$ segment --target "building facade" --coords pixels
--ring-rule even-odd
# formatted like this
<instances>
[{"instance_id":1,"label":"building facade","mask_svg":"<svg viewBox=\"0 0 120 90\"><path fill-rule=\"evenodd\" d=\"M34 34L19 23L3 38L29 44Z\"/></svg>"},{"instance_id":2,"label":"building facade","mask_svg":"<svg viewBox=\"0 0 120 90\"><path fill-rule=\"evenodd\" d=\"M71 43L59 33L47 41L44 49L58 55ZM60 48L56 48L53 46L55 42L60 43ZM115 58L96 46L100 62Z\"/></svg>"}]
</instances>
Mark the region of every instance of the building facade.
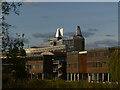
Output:
<instances>
[{"instance_id":1,"label":"building facade","mask_svg":"<svg viewBox=\"0 0 120 90\"><path fill-rule=\"evenodd\" d=\"M87 51L82 51L80 52L76 51L74 52L68 52L67 54L67 58L66 62L67 64L67 69L66 67L67 71L67 80L72 80L70 81L75 80L73 81L79 80L77 81L87 79L87 73L86 75L87 71L87 67L86 69L87 64L86 63L86 59Z\"/></svg>"},{"instance_id":2,"label":"building facade","mask_svg":"<svg viewBox=\"0 0 120 90\"><path fill-rule=\"evenodd\" d=\"M30 76L31 78L36 77L41 79L58 78L65 79L66 81L66 60L67 54L65 54L69 51L80 51L84 50L84 39L81 33L80 27L78 25L76 35L71 36L69 39L63 39L63 28L59 29L58 27L56 34L54 38L51 38L47 41L45 41L42 47L33 47L26 49L25 49L27 56L28 61L27 61L26 65L28 70L30 74Z\"/></svg>"},{"instance_id":3,"label":"building facade","mask_svg":"<svg viewBox=\"0 0 120 90\"><path fill-rule=\"evenodd\" d=\"M72 81L87 80L89 81L87 82L110 82L111 77L110 76L106 63L112 52L116 50L120 49L120 48L116 47L106 48L101 48L95 49L85 50L85 40L83 36L82 35L81 30L79 26L77 26L77 28L76 35L70 36L69 39L63 39L63 28L59 29L58 27L56 34L54 38L50 38L49 40L44 42L43 46L36 46L29 48L25 49L27 57L26 55L26 60L27 58L26 66L26 70L29 72L30 78L45 79L60 79ZM8 65L10 65L5 63L7 59L5 56L1 57L3 61L3 66L4 68L8 66Z\"/></svg>"},{"instance_id":4,"label":"building facade","mask_svg":"<svg viewBox=\"0 0 120 90\"><path fill-rule=\"evenodd\" d=\"M38 56L39 55L35 56L36 55L32 56L27 56L26 59L27 57L26 67L28 71L30 74L30 78L46 79L60 79L58 78L65 79L66 77L66 68L65 70L66 66L65 60L66 58L66 53L64 52L60 53L62 52L53 52L55 53L51 52L45 52L43 53L42 53Z\"/></svg>"},{"instance_id":5,"label":"building facade","mask_svg":"<svg viewBox=\"0 0 120 90\"><path fill-rule=\"evenodd\" d=\"M118 47L112 47L110 48L102 48L96 49L88 50L87 57L87 67L88 79L89 83L90 81L103 82L109 82L110 80L110 74L107 67L107 61L109 57L112 52L119 49Z\"/></svg>"},{"instance_id":6,"label":"building facade","mask_svg":"<svg viewBox=\"0 0 120 90\"><path fill-rule=\"evenodd\" d=\"M83 36L82 35L81 30L79 26L77 26L77 28L76 35L70 36L69 39L65 39L61 38L63 37L63 30L61 35L60 32L57 28L56 37L52 38L51 38L47 41L43 42L43 45L49 47L50 46L54 46L65 45L67 51L83 51L84 49L84 43L85 41Z\"/></svg>"},{"instance_id":7,"label":"building facade","mask_svg":"<svg viewBox=\"0 0 120 90\"><path fill-rule=\"evenodd\" d=\"M109 57L112 52L119 49L118 47L112 47L110 48L105 48L93 49L85 51L75 52L68 52L67 55L67 61L66 59L67 67L66 69L67 73L67 80L88 80L88 82L110 82L111 79L110 74L108 70L107 63L107 61Z\"/></svg>"},{"instance_id":8,"label":"building facade","mask_svg":"<svg viewBox=\"0 0 120 90\"><path fill-rule=\"evenodd\" d=\"M30 75L30 78L47 79L62 79L71 81L88 80L88 82L109 82L111 77L110 76L106 63L111 53L117 49L119 49L118 47L104 48L95 49L85 50L84 45L85 47L85 40L83 36L82 35L81 30L79 26L77 26L77 28L76 35L70 36L69 39L63 39L63 28L59 29L58 27L56 34L54 38L50 38L48 41L44 42L44 46L40 46L40 47L37 46L25 49L27 57L26 55L27 62L26 63L26 68ZM3 58L2 56L1 58ZM4 65L5 67L5 64Z\"/></svg>"}]
</instances>

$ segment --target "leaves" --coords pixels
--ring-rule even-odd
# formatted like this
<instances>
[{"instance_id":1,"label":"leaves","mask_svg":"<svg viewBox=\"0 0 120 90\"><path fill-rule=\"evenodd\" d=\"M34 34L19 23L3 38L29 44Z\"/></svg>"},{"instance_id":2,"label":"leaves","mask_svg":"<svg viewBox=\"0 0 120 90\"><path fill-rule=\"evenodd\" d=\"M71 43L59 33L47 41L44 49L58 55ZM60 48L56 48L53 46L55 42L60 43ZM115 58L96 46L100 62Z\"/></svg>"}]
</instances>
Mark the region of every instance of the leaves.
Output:
<instances>
[{"instance_id":1,"label":"leaves","mask_svg":"<svg viewBox=\"0 0 120 90\"><path fill-rule=\"evenodd\" d=\"M10 47L8 46L13 47L9 45L13 43L12 42L15 40L11 40L9 36L9 32L8 29L13 25L8 24L6 18L6 16L10 14L12 12L13 12L18 15L19 15L19 7L23 4L20 2L8 2L10 3L6 2L2 2L2 19L1 17L2 21L2 25L1 23L2 27L2 53L3 55L7 55L7 53L9 48Z\"/></svg>"},{"instance_id":2,"label":"leaves","mask_svg":"<svg viewBox=\"0 0 120 90\"><path fill-rule=\"evenodd\" d=\"M2 14L4 15L8 15L12 12L13 12L18 15L19 15L19 9L18 9L22 4L22 2L16 2L18 3L12 2L10 3L6 2L2 2Z\"/></svg>"},{"instance_id":3,"label":"leaves","mask_svg":"<svg viewBox=\"0 0 120 90\"><path fill-rule=\"evenodd\" d=\"M119 81L120 79L120 59L119 54L120 56L119 50L116 50L110 54L110 56L107 61L108 69L110 73L112 81Z\"/></svg>"},{"instance_id":4,"label":"leaves","mask_svg":"<svg viewBox=\"0 0 120 90\"><path fill-rule=\"evenodd\" d=\"M24 44L23 42L24 38L24 34L20 35L21 34L16 33L16 37L15 38L11 38L9 35L9 30L8 32L9 28L13 25L8 24L6 19L6 15L7 16L12 12L18 15L19 15L19 8L22 4L23 3L15 2L2 2L2 25L1 23L2 27L2 52L3 56L7 56L7 59L5 63L8 64L8 68L7 69L5 69L9 71L6 73L10 73L10 75L11 75L16 79L20 78L21 79L26 78L28 74L25 70L26 69L25 66L25 58L21 58L17 56L25 56L26 54L24 49L23 48Z\"/></svg>"}]
</instances>

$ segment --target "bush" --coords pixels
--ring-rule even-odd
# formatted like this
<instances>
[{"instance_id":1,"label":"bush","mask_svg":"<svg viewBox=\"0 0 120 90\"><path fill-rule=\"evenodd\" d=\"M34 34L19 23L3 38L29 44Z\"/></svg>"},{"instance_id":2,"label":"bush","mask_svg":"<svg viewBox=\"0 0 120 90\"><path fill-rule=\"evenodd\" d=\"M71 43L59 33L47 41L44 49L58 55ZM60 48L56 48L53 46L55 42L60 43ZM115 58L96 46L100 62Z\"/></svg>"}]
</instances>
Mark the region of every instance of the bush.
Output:
<instances>
[{"instance_id":1,"label":"bush","mask_svg":"<svg viewBox=\"0 0 120 90\"><path fill-rule=\"evenodd\" d=\"M6 78L4 78L3 88L117 88L118 86L118 85L114 83L108 84L110 83L103 83L105 84L101 83L90 83L86 81L72 81L68 82L63 80L45 80L35 79L21 80L20 79L18 80L13 79L9 77L9 78L4 79Z\"/></svg>"}]
</instances>

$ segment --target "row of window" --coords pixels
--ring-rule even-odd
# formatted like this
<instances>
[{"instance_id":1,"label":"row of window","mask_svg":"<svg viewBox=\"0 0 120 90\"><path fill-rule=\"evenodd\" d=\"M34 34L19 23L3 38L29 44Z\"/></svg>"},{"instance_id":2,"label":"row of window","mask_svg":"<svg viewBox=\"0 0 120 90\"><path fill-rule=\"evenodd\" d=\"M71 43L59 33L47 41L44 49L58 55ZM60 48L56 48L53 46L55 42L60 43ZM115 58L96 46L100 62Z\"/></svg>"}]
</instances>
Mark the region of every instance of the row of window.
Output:
<instances>
[{"instance_id":1,"label":"row of window","mask_svg":"<svg viewBox=\"0 0 120 90\"><path fill-rule=\"evenodd\" d=\"M105 67L106 67L106 62L88 62L87 65L88 68L93 68L102 67L100 68ZM72 68L70 69L74 68L78 68L77 67L78 64L76 63L72 63L74 64L67 64L67 68L69 69Z\"/></svg>"},{"instance_id":2,"label":"row of window","mask_svg":"<svg viewBox=\"0 0 120 90\"><path fill-rule=\"evenodd\" d=\"M36 69L43 70L43 64L38 64L40 65L27 65L27 69Z\"/></svg>"},{"instance_id":3,"label":"row of window","mask_svg":"<svg viewBox=\"0 0 120 90\"><path fill-rule=\"evenodd\" d=\"M67 60L76 59L78 59L78 55L69 55L67 58Z\"/></svg>"},{"instance_id":4,"label":"row of window","mask_svg":"<svg viewBox=\"0 0 120 90\"><path fill-rule=\"evenodd\" d=\"M70 69L77 68L77 65L79 64L75 63L73 64L67 64L67 68Z\"/></svg>"},{"instance_id":5,"label":"row of window","mask_svg":"<svg viewBox=\"0 0 120 90\"><path fill-rule=\"evenodd\" d=\"M104 56L108 56L108 52L106 51L102 52L88 52L87 57L99 57Z\"/></svg>"},{"instance_id":6,"label":"row of window","mask_svg":"<svg viewBox=\"0 0 120 90\"><path fill-rule=\"evenodd\" d=\"M100 67L103 68L101 67L106 67L106 62L88 62L87 65L88 68L95 68Z\"/></svg>"},{"instance_id":7,"label":"row of window","mask_svg":"<svg viewBox=\"0 0 120 90\"><path fill-rule=\"evenodd\" d=\"M71 40L64 40L63 43L63 45L70 45L68 46L73 45L73 41Z\"/></svg>"},{"instance_id":8,"label":"row of window","mask_svg":"<svg viewBox=\"0 0 120 90\"><path fill-rule=\"evenodd\" d=\"M27 60L43 60L43 57L28 57Z\"/></svg>"}]
</instances>

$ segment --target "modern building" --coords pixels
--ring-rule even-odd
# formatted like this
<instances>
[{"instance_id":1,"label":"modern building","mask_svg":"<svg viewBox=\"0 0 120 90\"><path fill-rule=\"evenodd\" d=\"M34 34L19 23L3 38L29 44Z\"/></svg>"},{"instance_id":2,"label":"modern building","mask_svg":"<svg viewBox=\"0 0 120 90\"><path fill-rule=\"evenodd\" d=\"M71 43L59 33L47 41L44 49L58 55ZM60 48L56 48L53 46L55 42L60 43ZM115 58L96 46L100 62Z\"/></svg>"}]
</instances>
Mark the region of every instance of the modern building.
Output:
<instances>
[{"instance_id":1,"label":"modern building","mask_svg":"<svg viewBox=\"0 0 120 90\"><path fill-rule=\"evenodd\" d=\"M80 81L78 80L83 80L87 79L87 62L86 64L87 58L87 51L79 51L81 52L77 51L72 51L74 52L68 52L67 55L66 64L67 62L67 69L66 67L67 71L67 80L72 80L70 81L75 80L73 81L77 80Z\"/></svg>"},{"instance_id":2,"label":"modern building","mask_svg":"<svg viewBox=\"0 0 120 90\"><path fill-rule=\"evenodd\" d=\"M111 53L116 50L120 48L116 47L105 48L101 48L95 49L85 50L85 40L83 36L82 35L81 30L79 26L77 26L76 35L70 36L69 39L63 39L63 28L58 28L56 33L55 37L51 38L43 43L44 46L36 46L29 48L25 49L27 57L26 55L27 62L26 63L26 68L30 74L30 78L47 79L62 79L71 81L88 80L88 82L109 82L110 80L110 76L106 63ZM6 67L6 64L4 64L4 67ZM5 57L0 57L3 58Z\"/></svg>"},{"instance_id":3,"label":"modern building","mask_svg":"<svg viewBox=\"0 0 120 90\"><path fill-rule=\"evenodd\" d=\"M77 26L77 28L76 35L70 36L69 39L65 39L61 38L63 37L63 28L59 29L60 28L57 29L56 36L53 38L51 38L47 41L43 42L43 45L49 47L50 46L54 46L65 45L67 51L83 51L84 49L84 43L85 41L83 36L82 35L81 30L79 26Z\"/></svg>"},{"instance_id":4,"label":"modern building","mask_svg":"<svg viewBox=\"0 0 120 90\"><path fill-rule=\"evenodd\" d=\"M87 66L88 80L89 81L104 82L109 82L110 80L110 75L108 70L107 65L106 63L108 59L112 52L119 49L118 47L111 47L109 48L104 48L94 49L88 50L87 57Z\"/></svg>"},{"instance_id":5,"label":"modern building","mask_svg":"<svg viewBox=\"0 0 120 90\"><path fill-rule=\"evenodd\" d=\"M31 79L32 78L35 77L43 79L44 78L48 79L51 78L57 78L66 79L66 60L67 54L65 54L69 51L80 51L84 50L84 39L81 33L80 27L78 26L77 28L76 35L71 36L69 39L65 39L61 38L63 37L63 28L58 28L56 34L54 38L50 38L48 41L44 42L44 46L40 47L33 47L26 49L25 49L27 56L28 61L26 63L27 68L30 74Z\"/></svg>"},{"instance_id":6,"label":"modern building","mask_svg":"<svg viewBox=\"0 0 120 90\"><path fill-rule=\"evenodd\" d=\"M27 56L27 60L28 60L26 63L26 67L27 69L30 74L30 78L46 79L60 79L58 78L65 79L66 77L66 65L65 61L66 57L66 52L44 52L39 55L35 56Z\"/></svg>"},{"instance_id":7,"label":"modern building","mask_svg":"<svg viewBox=\"0 0 120 90\"><path fill-rule=\"evenodd\" d=\"M106 63L109 57L112 52L119 49L118 47L112 47L110 48L105 48L93 49L85 51L79 51L81 52L76 51L70 52L67 53L67 57L66 62L67 66L66 70L67 68L67 80L88 80L88 82L109 82L110 80L110 75L108 70L107 65Z\"/></svg>"}]
</instances>

